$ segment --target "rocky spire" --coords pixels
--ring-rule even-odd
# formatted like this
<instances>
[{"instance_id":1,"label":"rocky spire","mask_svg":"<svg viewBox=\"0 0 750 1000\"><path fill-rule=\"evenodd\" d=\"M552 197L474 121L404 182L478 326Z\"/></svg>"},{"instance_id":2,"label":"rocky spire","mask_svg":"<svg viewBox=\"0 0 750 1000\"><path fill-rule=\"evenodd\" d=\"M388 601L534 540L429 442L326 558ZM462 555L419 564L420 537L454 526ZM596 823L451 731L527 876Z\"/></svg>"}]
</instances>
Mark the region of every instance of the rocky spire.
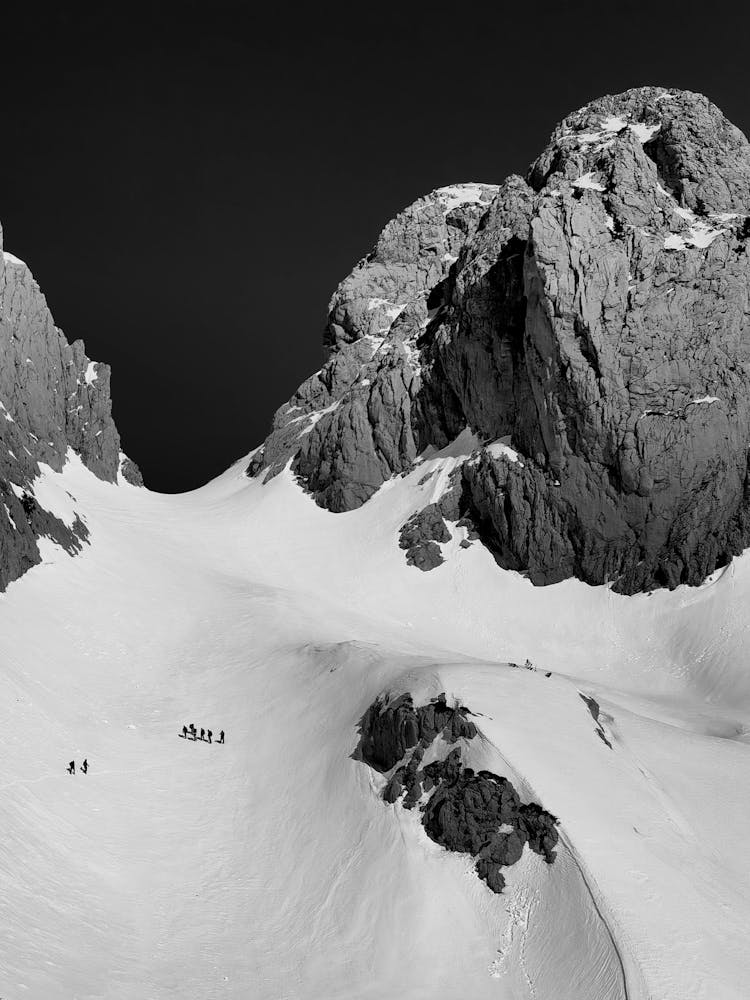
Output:
<instances>
[{"instance_id":1,"label":"rocky spire","mask_svg":"<svg viewBox=\"0 0 750 1000\"><path fill-rule=\"evenodd\" d=\"M330 359L276 415L274 429L248 471L269 477L289 462L319 504L338 512L365 503L386 478L409 469L426 446L441 447L468 427L482 445L460 468L444 510L445 519L469 522L501 566L526 572L539 585L574 576L627 593L682 583L697 584L750 543L750 486L747 457L750 440L749 278L750 147L743 135L702 95L660 88L642 88L595 101L562 121L525 179L511 177L498 187L465 184L432 193L399 215L333 296L326 335ZM440 560L411 560L426 569Z\"/></svg>"},{"instance_id":2,"label":"rocky spire","mask_svg":"<svg viewBox=\"0 0 750 1000\"><path fill-rule=\"evenodd\" d=\"M34 497L34 482L42 471L40 463L60 472L71 449L83 462L98 478L115 483L119 476L139 486L142 482L138 468L121 453L119 436L111 416L110 367L88 360L81 340L69 344L55 324L42 294L27 265L2 249L2 233L0 229L0 353L4 362L0 368L0 590L40 560L36 539L45 534L74 554L89 535L83 520L77 516L72 527L48 511Z\"/></svg>"}]
</instances>

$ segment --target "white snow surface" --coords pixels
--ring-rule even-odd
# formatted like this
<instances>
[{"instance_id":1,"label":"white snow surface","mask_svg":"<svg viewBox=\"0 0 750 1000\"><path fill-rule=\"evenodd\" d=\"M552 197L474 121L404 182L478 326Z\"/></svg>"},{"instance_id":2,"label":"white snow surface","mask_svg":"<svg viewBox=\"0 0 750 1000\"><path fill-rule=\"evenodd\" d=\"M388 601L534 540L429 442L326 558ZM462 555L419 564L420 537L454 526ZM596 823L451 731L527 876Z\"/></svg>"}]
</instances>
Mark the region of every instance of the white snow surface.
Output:
<instances>
[{"instance_id":1,"label":"white snow surface","mask_svg":"<svg viewBox=\"0 0 750 1000\"><path fill-rule=\"evenodd\" d=\"M648 142L659 130L661 127L661 122L650 126L643 123L630 123L629 128L638 139L642 143Z\"/></svg>"},{"instance_id":2,"label":"white snow surface","mask_svg":"<svg viewBox=\"0 0 750 1000\"><path fill-rule=\"evenodd\" d=\"M98 375L96 371L97 363L89 360L84 376L85 383L90 386L98 379Z\"/></svg>"},{"instance_id":3,"label":"white snow surface","mask_svg":"<svg viewBox=\"0 0 750 1000\"><path fill-rule=\"evenodd\" d=\"M594 179L594 172L589 172L572 181L573 186L582 189L588 189L602 192L606 189Z\"/></svg>"},{"instance_id":4,"label":"white snow surface","mask_svg":"<svg viewBox=\"0 0 750 1000\"><path fill-rule=\"evenodd\" d=\"M514 463L520 462L520 455L511 446L511 441L510 437L504 437L486 446L486 450L495 458L503 457Z\"/></svg>"},{"instance_id":5,"label":"white snow surface","mask_svg":"<svg viewBox=\"0 0 750 1000\"><path fill-rule=\"evenodd\" d=\"M746 1000L750 966L750 848L743 834L750 821L750 681L746 653L750 623L750 558L743 556L698 587L626 598L576 581L536 589L517 573L500 571L481 544L460 548L461 528L443 548L448 561L428 574L407 566L396 539L401 525L479 445L467 431L450 449L425 455L413 472L390 481L359 510L335 515L316 506L287 470L264 485L243 476L247 458L194 494L169 496L102 483L72 458L60 474L45 469L33 489L62 511L65 495L86 518L92 539L80 555L42 562L0 596L0 663L4 749L0 851L0 993L10 998L311 1000L465 997L485 1000ZM446 852L428 839L414 813L385 805L376 794L385 779L351 757L363 711L383 689L412 692L418 703L441 691L475 710L482 737L466 744L469 763L506 775L561 820L558 859L551 867L526 849L500 897L478 880L468 857ZM224 747L177 738L188 723L227 731ZM596 698L609 749L601 739L580 693ZM64 773L68 760L89 760L89 775ZM537 670L512 669L529 658Z\"/></svg>"},{"instance_id":6,"label":"white snow surface","mask_svg":"<svg viewBox=\"0 0 750 1000\"><path fill-rule=\"evenodd\" d=\"M597 143L600 150L611 146L618 136L626 130L632 132L641 143L648 142L661 127L661 123L650 125L640 122L628 123L626 119L616 116L610 116L603 119L600 124L600 130L595 132L577 133L568 133L569 137L573 138L581 145L586 146Z\"/></svg>"},{"instance_id":7,"label":"white snow surface","mask_svg":"<svg viewBox=\"0 0 750 1000\"><path fill-rule=\"evenodd\" d=\"M712 227L703 221L695 221L684 234L671 234L664 239L664 250L684 250L690 247L701 249L705 249L720 235L726 231L724 229ZM693 213L686 214L688 210L675 209L677 213L688 219L694 218Z\"/></svg>"},{"instance_id":8,"label":"white snow surface","mask_svg":"<svg viewBox=\"0 0 750 1000\"><path fill-rule=\"evenodd\" d=\"M462 204L489 204L491 193L496 192L499 188L493 185L482 185L475 183L465 183L446 186L435 190L435 192L442 204L446 214Z\"/></svg>"}]
</instances>

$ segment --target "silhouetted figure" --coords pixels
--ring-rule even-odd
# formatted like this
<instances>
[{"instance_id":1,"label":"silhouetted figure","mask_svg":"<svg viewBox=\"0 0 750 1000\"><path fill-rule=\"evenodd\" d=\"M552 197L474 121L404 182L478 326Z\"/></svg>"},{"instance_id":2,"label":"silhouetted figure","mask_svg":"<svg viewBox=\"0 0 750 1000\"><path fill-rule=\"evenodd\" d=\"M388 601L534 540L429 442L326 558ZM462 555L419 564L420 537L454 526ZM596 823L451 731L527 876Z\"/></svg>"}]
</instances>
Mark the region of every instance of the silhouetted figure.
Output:
<instances>
[{"instance_id":1,"label":"silhouetted figure","mask_svg":"<svg viewBox=\"0 0 750 1000\"><path fill-rule=\"evenodd\" d=\"M75 763L74 761L70 761L66 771L70 774L74 774L75 772Z\"/></svg>"},{"instance_id":2,"label":"silhouetted figure","mask_svg":"<svg viewBox=\"0 0 750 1000\"><path fill-rule=\"evenodd\" d=\"M196 729L195 725L191 722L189 729L190 727L190 732L193 740L197 739L196 738Z\"/></svg>"},{"instance_id":3,"label":"silhouetted figure","mask_svg":"<svg viewBox=\"0 0 750 1000\"><path fill-rule=\"evenodd\" d=\"M200 738L202 742L205 738L205 730L202 728L201 727L200 734Z\"/></svg>"},{"instance_id":4,"label":"silhouetted figure","mask_svg":"<svg viewBox=\"0 0 750 1000\"><path fill-rule=\"evenodd\" d=\"M183 725L182 730L182 738L187 738L187 735L188 731L187 726Z\"/></svg>"},{"instance_id":5,"label":"silhouetted figure","mask_svg":"<svg viewBox=\"0 0 750 1000\"><path fill-rule=\"evenodd\" d=\"M88 770L88 763L87 759L84 759L84 761L81 766L81 769L84 774L86 774Z\"/></svg>"},{"instance_id":6,"label":"silhouetted figure","mask_svg":"<svg viewBox=\"0 0 750 1000\"><path fill-rule=\"evenodd\" d=\"M223 730L221 731L220 732L220 736L218 742L220 744L224 744L225 740L225 735Z\"/></svg>"},{"instance_id":7,"label":"silhouetted figure","mask_svg":"<svg viewBox=\"0 0 750 1000\"><path fill-rule=\"evenodd\" d=\"M212 741L212 732L209 728L207 731L207 738L210 745Z\"/></svg>"}]
</instances>

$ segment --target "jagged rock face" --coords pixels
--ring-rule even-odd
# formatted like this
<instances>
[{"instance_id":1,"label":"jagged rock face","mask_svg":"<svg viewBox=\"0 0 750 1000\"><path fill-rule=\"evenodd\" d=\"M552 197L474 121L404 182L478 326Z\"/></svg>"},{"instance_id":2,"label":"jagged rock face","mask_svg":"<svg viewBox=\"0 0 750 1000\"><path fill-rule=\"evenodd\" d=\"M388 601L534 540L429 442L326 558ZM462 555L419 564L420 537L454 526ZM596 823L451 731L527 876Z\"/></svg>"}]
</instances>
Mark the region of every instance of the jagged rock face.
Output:
<instances>
[{"instance_id":1,"label":"jagged rock face","mask_svg":"<svg viewBox=\"0 0 750 1000\"><path fill-rule=\"evenodd\" d=\"M118 469L125 478L138 485L142 483L137 467L121 454L119 437L111 416L110 368L87 359L82 340L69 344L54 324L45 299L26 264L2 250L2 233L0 229L0 351L3 360L0 375L0 591L40 560L36 539L46 535L74 555L88 537L88 529L78 516L70 526L48 511L34 498L34 480L41 474L40 462L59 472L63 468L69 448L78 454L85 465L102 480L117 481Z\"/></svg>"},{"instance_id":2,"label":"jagged rock face","mask_svg":"<svg viewBox=\"0 0 750 1000\"><path fill-rule=\"evenodd\" d=\"M426 446L442 447L468 427L481 443L455 484L460 516L470 522L501 566L525 572L538 585L574 576L627 593L700 581L750 543L750 380L748 321L750 209L750 145L704 96L646 87L594 102L563 121L525 179L512 177L462 210L460 235L414 206L386 229L373 255L358 266L334 298L327 336L333 355L320 377L329 389L316 402L317 413L292 429L282 420L251 471L281 468L287 459L318 502L332 510L351 509L366 501L386 477L408 470ZM432 513L405 526L413 564L423 569L439 565L441 530ZM393 301L393 320L370 317L364 298L376 299ZM435 238L453 240L442 271ZM368 362L367 346L381 321L383 336ZM298 404L302 420L310 412L305 386ZM415 527L425 536L421 551L411 538Z\"/></svg>"},{"instance_id":3,"label":"jagged rock face","mask_svg":"<svg viewBox=\"0 0 750 1000\"><path fill-rule=\"evenodd\" d=\"M462 763L462 745L478 736L477 726L467 717L471 714L465 707L447 705L444 693L425 705L415 708L410 693L395 697L381 696L371 705L360 722L360 740L355 756L379 772L390 775L381 795L388 805L401 801L405 809L420 808L422 826L432 840L451 851L470 854L475 860L475 871L493 892L501 893L506 883L501 870L520 860L525 843L551 865L556 858L555 849L558 842L557 819L537 803L523 804L510 780L486 770L476 772ZM439 737L446 744L459 744L445 756L440 758ZM425 755L429 750L437 756L425 765Z\"/></svg>"},{"instance_id":4,"label":"jagged rock face","mask_svg":"<svg viewBox=\"0 0 750 1000\"><path fill-rule=\"evenodd\" d=\"M498 188L488 185L464 185L439 190L413 204L385 227L372 251L339 286L330 303L325 340L332 353L323 368L304 383L290 401L276 412L273 431L248 468L252 476L266 469L266 477L275 474L293 457L293 470L302 477L318 502L332 511L350 510L364 503L391 475L407 470L430 439L414 407L422 390L420 352L417 343L442 297L442 289L461 250L477 225Z\"/></svg>"}]
</instances>

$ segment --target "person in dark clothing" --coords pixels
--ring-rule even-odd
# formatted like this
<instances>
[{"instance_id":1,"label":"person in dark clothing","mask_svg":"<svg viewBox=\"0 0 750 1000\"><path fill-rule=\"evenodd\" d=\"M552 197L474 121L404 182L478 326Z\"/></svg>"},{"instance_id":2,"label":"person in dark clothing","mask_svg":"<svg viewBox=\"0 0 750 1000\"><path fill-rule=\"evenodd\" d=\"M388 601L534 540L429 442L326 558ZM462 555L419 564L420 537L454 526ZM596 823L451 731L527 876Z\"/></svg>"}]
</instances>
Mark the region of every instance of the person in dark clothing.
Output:
<instances>
[{"instance_id":1,"label":"person in dark clothing","mask_svg":"<svg viewBox=\"0 0 750 1000\"><path fill-rule=\"evenodd\" d=\"M75 772L75 763L74 761L70 761L66 771L70 774L74 774Z\"/></svg>"},{"instance_id":2,"label":"person in dark clothing","mask_svg":"<svg viewBox=\"0 0 750 1000\"><path fill-rule=\"evenodd\" d=\"M193 740L197 739L196 738L196 729L195 724L191 723L189 729L190 727L190 732Z\"/></svg>"},{"instance_id":3,"label":"person in dark clothing","mask_svg":"<svg viewBox=\"0 0 750 1000\"><path fill-rule=\"evenodd\" d=\"M82 773L86 774L88 770L88 763L87 759L84 759L84 761L81 767Z\"/></svg>"},{"instance_id":4,"label":"person in dark clothing","mask_svg":"<svg viewBox=\"0 0 750 1000\"><path fill-rule=\"evenodd\" d=\"M209 728L207 731L207 738L210 745L212 741L212 732Z\"/></svg>"},{"instance_id":5,"label":"person in dark clothing","mask_svg":"<svg viewBox=\"0 0 750 1000\"><path fill-rule=\"evenodd\" d=\"M188 731L187 726L183 725L182 730L182 738L187 738L187 735Z\"/></svg>"},{"instance_id":6,"label":"person in dark clothing","mask_svg":"<svg viewBox=\"0 0 750 1000\"><path fill-rule=\"evenodd\" d=\"M220 736L218 742L220 744L224 744L225 740L225 735L223 730L221 731L220 732Z\"/></svg>"},{"instance_id":7,"label":"person in dark clothing","mask_svg":"<svg viewBox=\"0 0 750 1000\"><path fill-rule=\"evenodd\" d=\"M205 730L202 728L201 727L200 734L200 738L202 742L205 738Z\"/></svg>"}]
</instances>

